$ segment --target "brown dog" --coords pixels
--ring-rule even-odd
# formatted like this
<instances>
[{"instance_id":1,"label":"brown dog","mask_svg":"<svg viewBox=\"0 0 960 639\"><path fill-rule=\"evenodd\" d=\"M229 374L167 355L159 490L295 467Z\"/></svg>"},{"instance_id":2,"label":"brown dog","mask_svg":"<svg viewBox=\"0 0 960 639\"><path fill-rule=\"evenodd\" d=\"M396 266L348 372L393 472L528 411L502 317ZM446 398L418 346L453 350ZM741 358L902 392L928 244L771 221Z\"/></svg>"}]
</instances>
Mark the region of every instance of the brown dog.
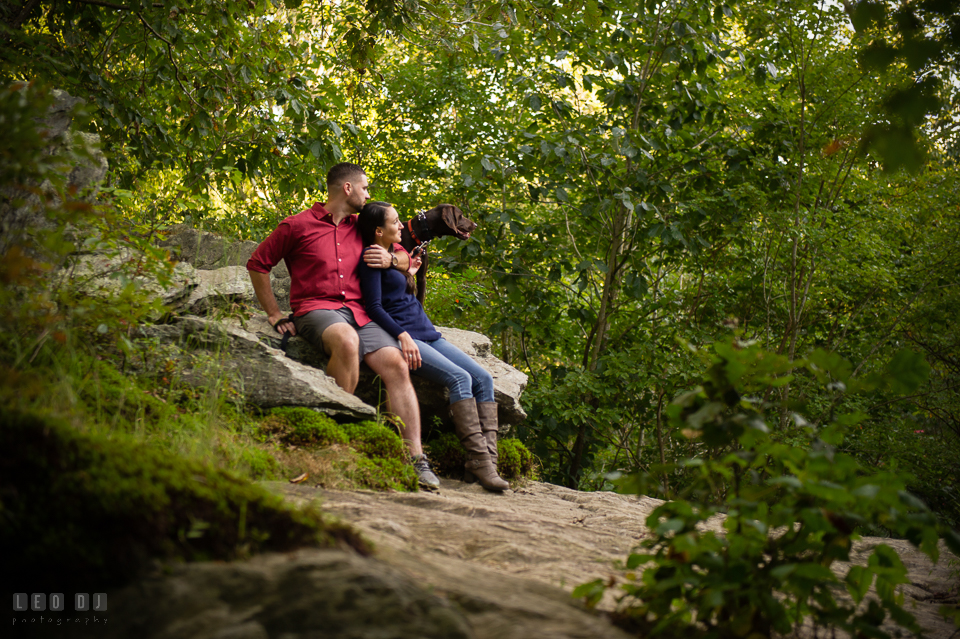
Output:
<instances>
[{"instance_id":1,"label":"brown dog","mask_svg":"<svg viewBox=\"0 0 960 639\"><path fill-rule=\"evenodd\" d=\"M417 289L417 299L423 304L425 296L425 276L428 265L428 258L425 248L430 241L438 237L449 236L454 236L462 240L467 240L476 227L476 223L466 217L458 207L450 204L441 204L425 212L420 213L417 217L409 220L404 226L401 238L401 244L411 255L415 255L415 250L419 247L423 263L416 275Z\"/></svg>"}]
</instances>

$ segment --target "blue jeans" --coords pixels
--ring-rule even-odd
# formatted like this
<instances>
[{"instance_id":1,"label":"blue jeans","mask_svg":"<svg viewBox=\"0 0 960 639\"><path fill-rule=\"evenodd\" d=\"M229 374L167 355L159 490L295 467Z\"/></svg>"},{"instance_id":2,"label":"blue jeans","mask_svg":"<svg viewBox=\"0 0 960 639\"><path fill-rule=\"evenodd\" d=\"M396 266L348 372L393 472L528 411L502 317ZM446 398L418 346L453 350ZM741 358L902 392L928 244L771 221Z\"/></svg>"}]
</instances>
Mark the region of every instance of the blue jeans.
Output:
<instances>
[{"instance_id":1,"label":"blue jeans","mask_svg":"<svg viewBox=\"0 0 960 639\"><path fill-rule=\"evenodd\" d=\"M451 404L466 399L475 398L477 402L495 402L494 395L493 378L488 372L462 351L442 338L428 342L414 339L420 351L422 362L421 367L411 372L427 379L443 385L449 389Z\"/></svg>"}]
</instances>

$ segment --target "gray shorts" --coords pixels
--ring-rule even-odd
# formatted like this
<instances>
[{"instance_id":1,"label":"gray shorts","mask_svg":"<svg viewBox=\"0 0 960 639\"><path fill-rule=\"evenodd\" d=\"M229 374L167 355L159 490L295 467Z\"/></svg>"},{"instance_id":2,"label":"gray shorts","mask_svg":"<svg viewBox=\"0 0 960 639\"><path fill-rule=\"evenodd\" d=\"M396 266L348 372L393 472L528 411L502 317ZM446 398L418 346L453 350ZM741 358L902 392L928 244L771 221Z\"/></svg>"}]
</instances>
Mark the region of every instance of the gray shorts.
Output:
<instances>
[{"instance_id":1,"label":"gray shorts","mask_svg":"<svg viewBox=\"0 0 960 639\"><path fill-rule=\"evenodd\" d=\"M399 341L394 338L377 324L372 321L359 328L351 310L345 306L338 309L320 309L309 312L302 316L294 317L294 323L298 334L318 349L326 353L321 336L327 328L338 323L347 323L355 329L359 338L359 353L361 362L365 355L376 351L384 347L390 346L400 349Z\"/></svg>"}]
</instances>

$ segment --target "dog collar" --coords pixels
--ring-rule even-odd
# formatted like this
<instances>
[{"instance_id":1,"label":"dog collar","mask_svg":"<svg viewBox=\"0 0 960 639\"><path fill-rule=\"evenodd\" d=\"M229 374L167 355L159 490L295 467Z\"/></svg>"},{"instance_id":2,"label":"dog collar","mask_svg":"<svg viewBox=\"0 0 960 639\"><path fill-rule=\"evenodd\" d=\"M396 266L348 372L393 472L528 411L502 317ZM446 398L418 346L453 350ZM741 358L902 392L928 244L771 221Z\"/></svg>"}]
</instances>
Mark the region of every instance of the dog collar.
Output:
<instances>
[{"instance_id":1,"label":"dog collar","mask_svg":"<svg viewBox=\"0 0 960 639\"><path fill-rule=\"evenodd\" d=\"M422 244L422 242L417 236L413 228L413 218L408 221L408 229L416 243L418 245Z\"/></svg>"}]
</instances>

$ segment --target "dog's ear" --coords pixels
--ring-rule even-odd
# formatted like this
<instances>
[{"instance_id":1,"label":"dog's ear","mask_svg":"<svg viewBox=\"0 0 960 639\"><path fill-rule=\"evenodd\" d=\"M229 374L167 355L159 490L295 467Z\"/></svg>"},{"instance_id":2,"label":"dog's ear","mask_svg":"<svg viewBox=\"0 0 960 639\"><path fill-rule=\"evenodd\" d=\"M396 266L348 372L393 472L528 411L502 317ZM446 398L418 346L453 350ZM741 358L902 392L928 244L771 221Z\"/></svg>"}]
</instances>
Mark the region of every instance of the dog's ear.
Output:
<instances>
[{"instance_id":1,"label":"dog's ear","mask_svg":"<svg viewBox=\"0 0 960 639\"><path fill-rule=\"evenodd\" d=\"M451 229L455 231L458 229L458 221L463 217L461 211L456 206L445 204L439 206L441 209L441 216L446 225Z\"/></svg>"}]
</instances>

